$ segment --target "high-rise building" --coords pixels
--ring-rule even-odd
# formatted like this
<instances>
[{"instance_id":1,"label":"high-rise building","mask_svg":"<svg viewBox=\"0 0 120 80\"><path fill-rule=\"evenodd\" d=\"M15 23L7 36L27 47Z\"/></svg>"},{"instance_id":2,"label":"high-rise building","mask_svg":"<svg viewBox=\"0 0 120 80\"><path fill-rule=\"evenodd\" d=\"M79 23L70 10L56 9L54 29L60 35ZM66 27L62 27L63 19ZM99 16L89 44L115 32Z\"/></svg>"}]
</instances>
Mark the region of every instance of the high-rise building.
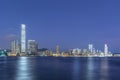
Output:
<instances>
[{"instance_id":1,"label":"high-rise building","mask_svg":"<svg viewBox=\"0 0 120 80\"><path fill-rule=\"evenodd\" d=\"M18 40L13 40L11 43L11 52L14 54L19 54L20 52L20 45Z\"/></svg>"},{"instance_id":2,"label":"high-rise building","mask_svg":"<svg viewBox=\"0 0 120 80\"><path fill-rule=\"evenodd\" d=\"M25 24L21 24L21 53L26 53L26 28Z\"/></svg>"},{"instance_id":3,"label":"high-rise building","mask_svg":"<svg viewBox=\"0 0 120 80\"><path fill-rule=\"evenodd\" d=\"M11 43L11 52L15 54L16 52L16 41L14 39Z\"/></svg>"},{"instance_id":4,"label":"high-rise building","mask_svg":"<svg viewBox=\"0 0 120 80\"><path fill-rule=\"evenodd\" d=\"M109 53L107 44L105 44L104 47L104 53L106 57L108 54Z\"/></svg>"},{"instance_id":5,"label":"high-rise building","mask_svg":"<svg viewBox=\"0 0 120 80\"><path fill-rule=\"evenodd\" d=\"M28 54L31 55L37 55L38 49L38 43L34 40L28 40Z\"/></svg>"},{"instance_id":6,"label":"high-rise building","mask_svg":"<svg viewBox=\"0 0 120 80\"><path fill-rule=\"evenodd\" d=\"M60 46L58 44L56 47L56 54L60 54Z\"/></svg>"},{"instance_id":7,"label":"high-rise building","mask_svg":"<svg viewBox=\"0 0 120 80\"><path fill-rule=\"evenodd\" d=\"M89 44L88 47L90 53L93 53L93 44Z\"/></svg>"},{"instance_id":8,"label":"high-rise building","mask_svg":"<svg viewBox=\"0 0 120 80\"><path fill-rule=\"evenodd\" d=\"M21 50L21 46L19 40L16 40L16 54L20 54Z\"/></svg>"}]
</instances>

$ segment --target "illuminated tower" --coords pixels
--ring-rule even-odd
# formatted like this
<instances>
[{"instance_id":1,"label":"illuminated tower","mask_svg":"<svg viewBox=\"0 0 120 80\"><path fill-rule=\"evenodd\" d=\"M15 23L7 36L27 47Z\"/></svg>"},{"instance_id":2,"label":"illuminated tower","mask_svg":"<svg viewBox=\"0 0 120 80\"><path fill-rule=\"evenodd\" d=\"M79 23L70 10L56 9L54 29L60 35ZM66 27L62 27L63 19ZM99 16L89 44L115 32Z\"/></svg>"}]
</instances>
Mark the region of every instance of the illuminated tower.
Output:
<instances>
[{"instance_id":1,"label":"illuminated tower","mask_svg":"<svg viewBox=\"0 0 120 80\"><path fill-rule=\"evenodd\" d=\"M106 43L104 46L104 52L105 56L107 56L109 51L108 52L108 47Z\"/></svg>"},{"instance_id":2,"label":"illuminated tower","mask_svg":"<svg viewBox=\"0 0 120 80\"><path fill-rule=\"evenodd\" d=\"M93 44L89 44L88 47L90 53L93 53Z\"/></svg>"},{"instance_id":3,"label":"illuminated tower","mask_svg":"<svg viewBox=\"0 0 120 80\"><path fill-rule=\"evenodd\" d=\"M14 39L11 43L11 49L12 53L14 53L15 55L16 51L16 43Z\"/></svg>"},{"instance_id":4,"label":"illuminated tower","mask_svg":"<svg viewBox=\"0 0 120 80\"><path fill-rule=\"evenodd\" d=\"M19 54L20 52L20 45L18 40L13 40L11 43L11 49L13 54Z\"/></svg>"},{"instance_id":5,"label":"illuminated tower","mask_svg":"<svg viewBox=\"0 0 120 80\"><path fill-rule=\"evenodd\" d=\"M25 24L21 24L21 53L25 53L26 51L26 28Z\"/></svg>"}]
</instances>

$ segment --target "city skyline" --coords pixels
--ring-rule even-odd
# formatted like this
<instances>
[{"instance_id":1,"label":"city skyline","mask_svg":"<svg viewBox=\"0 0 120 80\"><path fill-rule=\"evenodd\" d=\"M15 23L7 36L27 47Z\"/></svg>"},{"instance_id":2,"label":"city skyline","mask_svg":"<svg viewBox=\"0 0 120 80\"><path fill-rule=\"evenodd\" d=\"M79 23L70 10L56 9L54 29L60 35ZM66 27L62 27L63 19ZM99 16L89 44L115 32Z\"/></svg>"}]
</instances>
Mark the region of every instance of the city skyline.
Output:
<instances>
[{"instance_id":1,"label":"city skyline","mask_svg":"<svg viewBox=\"0 0 120 80\"><path fill-rule=\"evenodd\" d=\"M22 28L20 30L21 31L21 35L20 36L18 36L20 38L20 40L17 39L14 39L11 41L11 44L12 46L11 46L11 49L13 51L15 50L15 47L17 45L19 46L20 43L21 41L21 48L20 47L22 53L26 53L27 50L28 49L30 48L30 45L29 45L32 42L32 44L35 44L36 40L31 40L29 39L28 40L26 38L27 35L26 35L26 25L25 24L21 24L21 26L20 27ZM94 45L93 44L88 44L88 47L87 48L80 48L80 47L76 48L76 49L88 49L88 51L90 51L90 53L94 53L94 51L96 51L98 50L101 51L100 49L97 49L95 47L93 47ZM102 51L107 54L109 51L105 51L108 50L108 47L107 44L104 44L104 50ZM56 51L56 53L59 53L60 50L59 50L60 45L57 44L56 46L56 49L52 50L52 51ZM71 49L75 49L75 48L71 48ZM68 50L65 50L65 51L68 51ZM38 45L37 43L36 44ZM27 42L27 43L26 43ZM70 49L69 49L70 50Z\"/></svg>"},{"instance_id":2,"label":"city skyline","mask_svg":"<svg viewBox=\"0 0 120 80\"><path fill-rule=\"evenodd\" d=\"M10 48L10 41L13 39L19 39L20 33L20 24L25 23L27 27L27 39L36 39L41 48L45 47L46 48L54 49L57 44L58 44L62 47L61 48L66 50L72 48L87 48L88 43L89 44L93 44L95 48L102 49L104 52L104 44L107 43L110 49L110 51L115 52L114 50L116 49L120 49L120 38L119 33L120 35L119 28L120 24L119 23L119 13L120 13L119 9L120 5L119 4L120 2L114 2L110 0L103 1L105 0L97 1L94 0L90 1L86 0L85 2L76 0L75 1L71 0L66 0L64 1L62 0L58 2L54 1L41 1L37 0L36 2L34 1L29 1L29 3L27 3L27 1L20 0L22 1L14 1L14 2L5 0L0 3L1 10L2 10L0 15L1 19L0 28L1 28L0 37L0 48Z\"/></svg>"},{"instance_id":3,"label":"city skyline","mask_svg":"<svg viewBox=\"0 0 120 80\"><path fill-rule=\"evenodd\" d=\"M119 74L120 68L120 37L120 0L0 0L0 66L0 80L119 80L120 78Z\"/></svg>"}]
</instances>

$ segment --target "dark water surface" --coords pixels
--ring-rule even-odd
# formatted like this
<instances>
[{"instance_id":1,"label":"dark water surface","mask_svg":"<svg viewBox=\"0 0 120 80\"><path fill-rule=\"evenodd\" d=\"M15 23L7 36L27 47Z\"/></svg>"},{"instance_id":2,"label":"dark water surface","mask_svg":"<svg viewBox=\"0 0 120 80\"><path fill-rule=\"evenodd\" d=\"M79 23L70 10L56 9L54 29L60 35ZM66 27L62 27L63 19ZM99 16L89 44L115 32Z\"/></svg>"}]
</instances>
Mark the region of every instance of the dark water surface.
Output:
<instances>
[{"instance_id":1,"label":"dark water surface","mask_svg":"<svg viewBox=\"0 0 120 80\"><path fill-rule=\"evenodd\" d=\"M113 57L109 58L90 58L72 57L67 58L57 57L0 57L0 80L120 80L120 58Z\"/></svg>"}]
</instances>

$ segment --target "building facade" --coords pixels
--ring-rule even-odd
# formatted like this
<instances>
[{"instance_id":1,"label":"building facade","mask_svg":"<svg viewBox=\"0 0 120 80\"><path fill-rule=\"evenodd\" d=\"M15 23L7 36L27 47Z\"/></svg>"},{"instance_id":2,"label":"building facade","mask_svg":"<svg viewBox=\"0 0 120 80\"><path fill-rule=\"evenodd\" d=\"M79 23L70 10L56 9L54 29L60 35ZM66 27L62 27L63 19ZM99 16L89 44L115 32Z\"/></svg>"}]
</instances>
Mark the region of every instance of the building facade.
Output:
<instances>
[{"instance_id":1,"label":"building facade","mask_svg":"<svg viewBox=\"0 0 120 80\"><path fill-rule=\"evenodd\" d=\"M26 28L25 24L21 24L21 53L26 53Z\"/></svg>"},{"instance_id":2,"label":"building facade","mask_svg":"<svg viewBox=\"0 0 120 80\"><path fill-rule=\"evenodd\" d=\"M104 53L106 57L108 54L109 53L107 44L105 44L104 47Z\"/></svg>"},{"instance_id":3,"label":"building facade","mask_svg":"<svg viewBox=\"0 0 120 80\"><path fill-rule=\"evenodd\" d=\"M21 49L20 44L18 40L13 40L11 43L11 53L14 54L20 54L21 51L19 50L21 50L20 47Z\"/></svg>"},{"instance_id":4,"label":"building facade","mask_svg":"<svg viewBox=\"0 0 120 80\"><path fill-rule=\"evenodd\" d=\"M89 44L88 47L89 53L93 54L93 44Z\"/></svg>"},{"instance_id":5,"label":"building facade","mask_svg":"<svg viewBox=\"0 0 120 80\"><path fill-rule=\"evenodd\" d=\"M28 55L37 55L38 51L38 43L34 40L28 40Z\"/></svg>"},{"instance_id":6,"label":"building facade","mask_svg":"<svg viewBox=\"0 0 120 80\"><path fill-rule=\"evenodd\" d=\"M58 44L56 47L56 54L60 54L60 46Z\"/></svg>"}]
</instances>

